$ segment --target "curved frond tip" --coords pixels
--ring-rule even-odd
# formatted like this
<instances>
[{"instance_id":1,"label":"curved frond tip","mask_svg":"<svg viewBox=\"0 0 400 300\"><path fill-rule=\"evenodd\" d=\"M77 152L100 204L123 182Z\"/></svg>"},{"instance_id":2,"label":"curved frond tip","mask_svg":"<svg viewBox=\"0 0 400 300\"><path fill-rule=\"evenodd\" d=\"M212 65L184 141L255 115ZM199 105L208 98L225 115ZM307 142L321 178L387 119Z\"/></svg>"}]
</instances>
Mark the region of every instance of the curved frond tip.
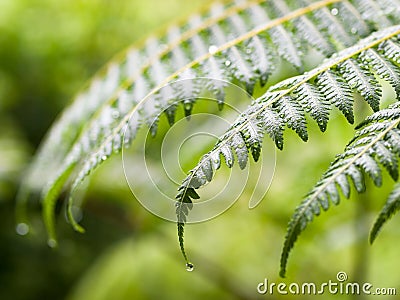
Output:
<instances>
[{"instance_id":1,"label":"curved frond tip","mask_svg":"<svg viewBox=\"0 0 400 300\"><path fill-rule=\"evenodd\" d=\"M398 184L397 184L389 196L384 206L378 216L371 230L369 239L371 244L373 243L381 230L384 224L395 214L400 210L400 185ZM400 136L396 136L396 138L400 137Z\"/></svg>"}]
</instances>

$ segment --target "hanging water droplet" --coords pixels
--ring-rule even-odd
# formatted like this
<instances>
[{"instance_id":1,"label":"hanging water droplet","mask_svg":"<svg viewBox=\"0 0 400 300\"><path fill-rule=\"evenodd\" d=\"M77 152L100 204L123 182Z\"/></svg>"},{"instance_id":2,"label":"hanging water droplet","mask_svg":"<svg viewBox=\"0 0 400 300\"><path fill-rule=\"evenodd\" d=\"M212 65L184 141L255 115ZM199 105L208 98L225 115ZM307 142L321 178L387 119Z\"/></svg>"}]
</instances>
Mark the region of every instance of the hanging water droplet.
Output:
<instances>
[{"instance_id":1,"label":"hanging water droplet","mask_svg":"<svg viewBox=\"0 0 400 300\"><path fill-rule=\"evenodd\" d=\"M29 232L29 226L25 223L19 223L18 225L17 223L16 230L17 234L22 235L22 236L28 234Z\"/></svg>"},{"instance_id":2,"label":"hanging water droplet","mask_svg":"<svg viewBox=\"0 0 400 300\"><path fill-rule=\"evenodd\" d=\"M225 66L230 66L231 65L231 61L227 60L226 62L225 60Z\"/></svg>"},{"instance_id":3,"label":"hanging water droplet","mask_svg":"<svg viewBox=\"0 0 400 300\"><path fill-rule=\"evenodd\" d=\"M211 54L215 54L218 49L219 48L215 45L211 45L209 48L209 53Z\"/></svg>"},{"instance_id":4,"label":"hanging water droplet","mask_svg":"<svg viewBox=\"0 0 400 300\"><path fill-rule=\"evenodd\" d=\"M54 248L57 246L57 241L54 239L49 239L47 243L49 247Z\"/></svg>"},{"instance_id":5,"label":"hanging water droplet","mask_svg":"<svg viewBox=\"0 0 400 300\"><path fill-rule=\"evenodd\" d=\"M112 113L112 117L115 119L119 118L120 114L118 110L114 110Z\"/></svg>"},{"instance_id":6,"label":"hanging water droplet","mask_svg":"<svg viewBox=\"0 0 400 300\"><path fill-rule=\"evenodd\" d=\"M331 14L334 16L338 15L338 11L339 12L337 8L334 8L331 10Z\"/></svg>"},{"instance_id":7,"label":"hanging water droplet","mask_svg":"<svg viewBox=\"0 0 400 300\"><path fill-rule=\"evenodd\" d=\"M188 272L192 272L194 269L194 265L191 263L186 263L186 269Z\"/></svg>"}]
</instances>

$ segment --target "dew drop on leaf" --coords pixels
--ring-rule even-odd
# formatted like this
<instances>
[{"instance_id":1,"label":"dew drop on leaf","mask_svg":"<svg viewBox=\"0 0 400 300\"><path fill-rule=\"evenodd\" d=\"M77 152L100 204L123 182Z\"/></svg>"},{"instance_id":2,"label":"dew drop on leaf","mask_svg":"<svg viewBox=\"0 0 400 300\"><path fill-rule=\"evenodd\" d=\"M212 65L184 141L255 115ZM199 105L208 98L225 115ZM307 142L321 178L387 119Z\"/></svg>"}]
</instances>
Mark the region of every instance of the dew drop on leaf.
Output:
<instances>
[{"instance_id":1,"label":"dew drop on leaf","mask_svg":"<svg viewBox=\"0 0 400 300\"><path fill-rule=\"evenodd\" d=\"M337 8L333 8L331 11L331 14L334 16L338 15L338 9Z\"/></svg>"},{"instance_id":2,"label":"dew drop on leaf","mask_svg":"<svg viewBox=\"0 0 400 300\"><path fill-rule=\"evenodd\" d=\"M118 119L120 116L120 115L119 111L115 110L112 112L112 116L114 119Z\"/></svg>"},{"instance_id":3,"label":"dew drop on leaf","mask_svg":"<svg viewBox=\"0 0 400 300\"><path fill-rule=\"evenodd\" d=\"M194 265L191 263L186 263L186 269L188 272L192 272L194 269Z\"/></svg>"},{"instance_id":4,"label":"dew drop on leaf","mask_svg":"<svg viewBox=\"0 0 400 300\"><path fill-rule=\"evenodd\" d=\"M209 48L209 53L211 54L215 54L217 52L218 48L216 45L211 45Z\"/></svg>"},{"instance_id":5,"label":"dew drop on leaf","mask_svg":"<svg viewBox=\"0 0 400 300\"><path fill-rule=\"evenodd\" d=\"M104 161L108 158L106 157L108 156L104 155L100 158Z\"/></svg>"},{"instance_id":6,"label":"dew drop on leaf","mask_svg":"<svg viewBox=\"0 0 400 300\"><path fill-rule=\"evenodd\" d=\"M231 61L227 60L225 62L225 66L227 66L227 67L231 65Z\"/></svg>"}]
</instances>

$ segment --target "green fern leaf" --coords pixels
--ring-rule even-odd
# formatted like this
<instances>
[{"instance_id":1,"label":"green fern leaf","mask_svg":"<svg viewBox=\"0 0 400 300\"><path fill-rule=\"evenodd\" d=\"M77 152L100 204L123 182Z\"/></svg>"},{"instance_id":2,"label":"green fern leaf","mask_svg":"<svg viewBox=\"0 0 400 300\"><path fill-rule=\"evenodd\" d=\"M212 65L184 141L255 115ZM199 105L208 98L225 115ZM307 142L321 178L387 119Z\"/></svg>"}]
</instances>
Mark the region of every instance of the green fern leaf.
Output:
<instances>
[{"instance_id":1,"label":"green fern leaf","mask_svg":"<svg viewBox=\"0 0 400 300\"><path fill-rule=\"evenodd\" d=\"M355 36L348 33L343 25L339 22L338 18L333 15L337 13L332 14L331 11L326 8L322 8L324 9L319 10L314 13L314 16L320 26L320 30L326 30L336 43L340 43L339 47L347 47L353 45L355 41Z\"/></svg>"},{"instance_id":2,"label":"green fern leaf","mask_svg":"<svg viewBox=\"0 0 400 300\"><path fill-rule=\"evenodd\" d=\"M383 226L393 215L399 211L400 207L400 186L398 183L394 188L392 192L390 194L385 204L375 222L370 233L370 238L369 238L371 245L375 240L376 238Z\"/></svg>"},{"instance_id":3,"label":"green fern leaf","mask_svg":"<svg viewBox=\"0 0 400 300\"><path fill-rule=\"evenodd\" d=\"M314 80L319 76L330 76L331 81L335 78L328 73L342 65L351 60L350 65L358 66L354 70L362 70L362 61L357 58L364 55L367 50L377 48L384 42L400 34L400 26L394 26L376 33L367 38L362 40L356 45L343 50L320 66L302 75L284 81L272 87L261 97L252 103L247 110L243 112L212 150L201 159L199 164L194 168L183 182L179 189L181 191L191 188L197 189L208 181L202 179L203 175L201 167L205 160L220 153L224 156L228 167L232 167L233 163L232 144L233 137L239 134L246 135L248 127L260 128L259 138L267 131L268 124L262 123L264 110L268 108L276 112L282 123L295 130L305 142L308 138L305 115L305 110L315 114L309 107L318 108L320 113L313 116L321 123L320 128L324 131L324 125L328 120L330 105L320 91L326 90L326 84L321 84L321 78ZM366 153L358 158L356 162L349 164L345 160L347 175L352 178L356 189L360 192L365 190L362 171L370 175L376 185L381 186L381 172L375 160ZM314 211L319 214L318 203L326 210L328 207L328 195L334 203L338 203L339 199L338 192L333 187L328 187L329 194L319 197L319 202L310 202ZM312 220L313 212L306 209L303 216L297 219L295 224L291 226L291 231L298 234L303 230L307 222ZM370 96L362 89L366 88L373 90L379 88L378 82L375 86L371 80L367 83L353 85L354 89L361 90L363 95ZM295 238L290 238L288 244L285 249L281 265L286 266L287 254L293 245L297 235L290 233ZM346 70L342 76L342 80L335 85L342 86L342 81L346 82L346 77L354 81L353 70ZM342 101L347 109L344 113L348 114L349 102L353 102L353 96ZM179 202L187 196L183 191L177 198ZM250 126L254 120L260 121L256 126ZM252 144L247 141L246 145L248 149L252 149ZM342 93L348 97L350 92ZM260 143L257 138L256 148ZM371 134L377 132L375 127ZM365 73L372 77L373 73ZM229 153L229 159L226 158Z\"/></svg>"},{"instance_id":4,"label":"green fern leaf","mask_svg":"<svg viewBox=\"0 0 400 300\"><path fill-rule=\"evenodd\" d=\"M324 132L326 129L329 118L330 106L329 99L324 96L321 92L316 85L306 83L303 84L293 92L297 101L301 104L304 111L310 114L312 118L316 121L321 131Z\"/></svg>"},{"instance_id":5,"label":"green fern leaf","mask_svg":"<svg viewBox=\"0 0 400 300\"><path fill-rule=\"evenodd\" d=\"M354 124L353 104L351 100L352 98L352 92L347 82L338 74L334 70L330 70L321 74L316 78L316 82L320 89L326 100L330 102L340 110L346 118L350 124Z\"/></svg>"},{"instance_id":6,"label":"green fern leaf","mask_svg":"<svg viewBox=\"0 0 400 300\"><path fill-rule=\"evenodd\" d=\"M374 127L372 130L365 130L361 129L356 133L355 137L346 148L344 153L340 155L331 165L322 178L305 198L296 210L289 223L282 253L281 260L281 276L285 275L288 256L298 237L305 228L313 219L314 215L317 216L321 213L317 206L321 206L326 211L329 207L328 198L336 206L339 202L339 187L347 198L350 196L350 178L351 178L357 191L362 193L365 189L364 178L364 173L369 175L376 186L380 186L382 182L381 170L378 162L386 167L394 180L397 180L398 174L392 171L393 166L397 166L398 155L396 152L396 148L392 146L391 132L399 132L398 127L400 123L400 103L397 102L388 108L375 113L361 125L367 128ZM373 231L376 235L376 231L383 222L380 218L379 224ZM382 125L377 131L374 125L377 123ZM386 212L381 214L383 219Z\"/></svg>"},{"instance_id":7,"label":"green fern leaf","mask_svg":"<svg viewBox=\"0 0 400 300\"><path fill-rule=\"evenodd\" d=\"M294 129L304 141L308 138L305 114L309 113L318 123L322 131L327 126L330 104L339 108L350 122L352 115L352 104L347 85L361 93L374 109L378 109L381 94L379 86L373 74L375 70L394 85L397 78L397 55L398 39L393 38L397 29L391 28L370 37L346 51L338 52L343 48L353 44L374 31L398 24L399 13L386 7L387 0L373 1L374 15L370 17L367 5L362 1L322 0L313 2L275 0L271 3L263 1L241 1L216 3L200 14L192 16L183 24L171 27L163 36L149 38L145 43L129 49L99 73L86 89L77 96L75 101L62 115L49 133L29 171L19 193L19 207L23 207L30 193L42 190L44 220L52 242L55 238L54 223L54 206L63 188L67 188L70 193L68 204L69 218L75 229L82 231L72 214L74 192L85 178L99 165L121 149L131 144L140 128L148 127L152 135L156 135L159 118L164 114L171 125L175 121L176 110L181 105L186 116L190 115L203 86L214 94L221 109L225 99L225 86L234 80L251 93L257 81L263 86L272 72L279 66L281 57L300 71L304 68L302 57L310 48L318 50L327 56L339 52L319 68L277 85L252 104L221 140L215 149L203 158L200 166L184 181L177 197L178 204L176 209L180 244L186 259L183 246L183 225L197 195L194 190L211 180L214 173L221 165L221 154L228 166L233 166L235 155L241 169L247 165L249 151L256 161L260 154L264 133L268 134L275 142L278 148L282 150L284 125ZM377 56L373 61L374 66L361 64L358 55L364 51L374 48ZM191 80L200 77L215 78L204 83ZM349 26L349 15L353 16L353 26ZM355 174L353 180L360 186L359 178ZM304 95L310 90L312 95ZM335 83L326 83L328 79Z\"/></svg>"},{"instance_id":8,"label":"green fern leaf","mask_svg":"<svg viewBox=\"0 0 400 300\"><path fill-rule=\"evenodd\" d=\"M343 77L350 86L355 89L363 96L370 106L374 111L378 111L380 99L382 95L382 90L378 82L374 76L370 71L364 69L357 61L353 59L349 59L344 62L338 66L340 72Z\"/></svg>"},{"instance_id":9,"label":"green fern leaf","mask_svg":"<svg viewBox=\"0 0 400 300\"><path fill-rule=\"evenodd\" d=\"M382 6L385 3L381 3L381 6L376 2L380 2L379 1L369 0L356 0L355 3L359 8L361 13L364 20L366 20L372 25L377 28L380 28L389 26L390 22L388 18L383 14L375 13L381 9L385 9L386 6Z\"/></svg>"},{"instance_id":10,"label":"green fern leaf","mask_svg":"<svg viewBox=\"0 0 400 300\"><path fill-rule=\"evenodd\" d=\"M398 95L400 91L399 81L400 73L400 68L396 65L392 63L387 59L372 49L368 49L368 51L365 51L361 57L361 60L364 61L365 65L371 68L383 79L387 81L392 85Z\"/></svg>"}]
</instances>

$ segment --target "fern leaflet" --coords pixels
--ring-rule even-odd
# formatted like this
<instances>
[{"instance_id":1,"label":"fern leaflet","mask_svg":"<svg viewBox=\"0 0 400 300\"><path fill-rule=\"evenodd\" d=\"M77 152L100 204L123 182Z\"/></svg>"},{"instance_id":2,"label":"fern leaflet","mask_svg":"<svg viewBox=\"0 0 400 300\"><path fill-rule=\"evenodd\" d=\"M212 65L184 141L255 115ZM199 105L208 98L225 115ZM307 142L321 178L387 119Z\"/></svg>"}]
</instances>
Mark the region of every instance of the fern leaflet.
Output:
<instances>
[{"instance_id":1,"label":"fern leaflet","mask_svg":"<svg viewBox=\"0 0 400 300\"><path fill-rule=\"evenodd\" d=\"M389 196L385 204L377 218L371 230L370 235L370 241L371 245L374 242L382 227L400 208L400 188L399 184L397 184Z\"/></svg>"}]
</instances>

